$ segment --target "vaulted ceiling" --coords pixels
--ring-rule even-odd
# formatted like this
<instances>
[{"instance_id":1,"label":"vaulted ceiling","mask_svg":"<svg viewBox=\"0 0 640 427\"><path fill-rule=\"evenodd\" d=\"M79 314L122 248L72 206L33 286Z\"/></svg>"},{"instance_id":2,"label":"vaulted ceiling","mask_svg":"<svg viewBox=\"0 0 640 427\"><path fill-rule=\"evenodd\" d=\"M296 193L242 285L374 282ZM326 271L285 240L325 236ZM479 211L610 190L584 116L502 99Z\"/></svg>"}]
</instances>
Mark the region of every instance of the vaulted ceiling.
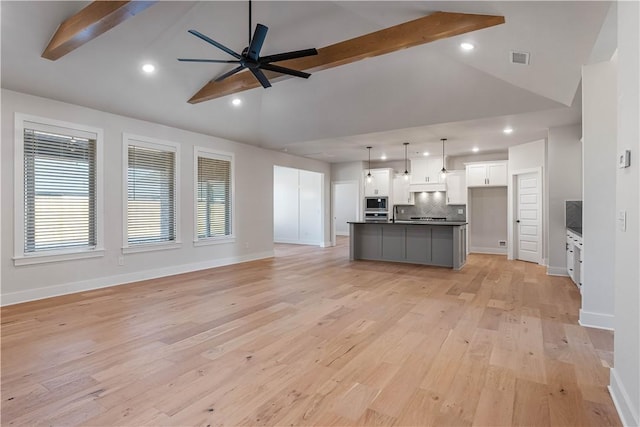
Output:
<instances>
[{"instance_id":1,"label":"vaulted ceiling","mask_svg":"<svg viewBox=\"0 0 640 427\"><path fill-rule=\"evenodd\" d=\"M440 11L498 15L505 16L505 24L312 73L309 79L288 78L268 89L256 88L236 94L243 102L240 107L231 106L232 95L193 105L186 102L205 84L234 65L179 63L177 57L226 59L224 53L186 33L194 28L239 52L248 43L248 2L159 2L54 62L40 56L60 23L86 6L88 2L1 2L2 29L2 87L268 148L330 161L365 160L367 144L395 159L403 156L403 141L409 141L413 150L428 149L446 136L449 154L465 154L476 144L483 151L493 151L546 136L546 128L580 122L579 84L582 64L588 62L610 6L610 2L480 2L359 2L322 1L302 2L254 1L252 20L270 27L262 54L325 46ZM509 60L510 50L530 53L530 65L511 64ZM151 76L140 72L140 66L148 61L157 67ZM474 43L476 49L466 53L458 47L462 41ZM503 126L514 127L514 134L502 135Z\"/></svg>"}]
</instances>

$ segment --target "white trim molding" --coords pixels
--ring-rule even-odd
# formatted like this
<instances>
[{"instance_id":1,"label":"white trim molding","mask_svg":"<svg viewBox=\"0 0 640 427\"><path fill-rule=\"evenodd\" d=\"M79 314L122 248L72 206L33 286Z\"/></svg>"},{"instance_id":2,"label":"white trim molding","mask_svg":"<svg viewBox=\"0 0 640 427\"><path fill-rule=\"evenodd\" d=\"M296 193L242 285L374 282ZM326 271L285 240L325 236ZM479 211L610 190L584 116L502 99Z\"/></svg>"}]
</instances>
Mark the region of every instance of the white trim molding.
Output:
<instances>
[{"instance_id":1,"label":"white trim molding","mask_svg":"<svg viewBox=\"0 0 640 427\"><path fill-rule=\"evenodd\" d=\"M608 389L623 425L626 426L640 426L640 416L634 408L633 403L618 375L618 372L615 367L610 369L610 383Z\"/></svg>"},{"instance_id":2,"label":"white trim molding","mask_svg":"<svg viewBox=\"0 0 640 427\"><path fill-rule=\"evenodd\" d=\"M194 211L193 218L193 246L196 247L221 244L235 243L236 237L235 233L236 227L236 214L235 173L235 153L229 152L198 146L194 146L193 151L194 156L193 173L193 207ZM197 205L198 201L198 158L201 157L217 160L228 161L230 165L231 216L231 230L229 235L200 238L198 236L198 209Z\"/></svg>"},{"instance_id":3,"label":"white trim molding","mask_svg":"<svg viewBox=\"0 0 640 427\"><path fill-rule=\"evenodd\" d=\"M274 251L267 251L240 256L224 258L162 268L87 280L9 293L2 295L1 305L4 306L69 294L94 290L107 287L123 285L134 282L158 278L235 264L274 257Z\"/></svg>"},{"instance_id":4,"label":"white trim molding","mask_svg":"<svg viewBox=\"0 0 640 427\"><path fill-rule=\"evenodd\" d=\"M469 250L470 253L488 254L499 255L507 255L507 250L506 248L502 248L480 247L470 247Z\"/></svg>"},{"instance_id":5,"label":"white trim molding","mask_svg":"<svg viewBox=\"0 0 640 427\"><path fill-rule=\"evenodd\" d=\"M580 309L579 318L579 323L581 326L614 331L614 322L615 316L608 314L591 312Z\"/></svg>"},{"instance_id":6,"label":"white trim molding","mask_svg":"<svg viewBox=\"0 0 640 427\"><path fill-rule=\"evenodd\" d=\"M14 118L14 258L14 265L16 266L104 256L104 233L103 226L104 222L103 177L103 154L104 130L100 128L21 113L16 112ZM95 185L96 213L95 222L96 244L94 248L79 250L60 249L26 254L24 250L24 225L25 219L24 204L24 129L27 122L33 124L34 127L43 131L58 132L63 132L68 135L96 140Z\"/></svg>"},{"instance_id":7,"label":"white trim molding","mask_svg":"<svg viewBox=\"0 0 640 427\"><path fill-rule=\"evenodd\" d=\"M552 276L560 276L569 277L566 267L558 267L548 266L547 271L547 275Z\"/></svg>"},{"instance_id":8,"label":"white trim molding","mask_svg":"<svg viewBox=\"0 0 640 427\"><path fill-rule=\"evenodd\" d=\"M181 244L181 206L180 197L181 193L180 152L181 146L179 143L123 132L122 137L122 201L123 205L122 216L122 254L131 253L180 248ZM174 198L175 212L174 217L175 237L174 241L166 242L146 243L129 245L128 240L128 150L129 146L141 147L156 150L162 150L174 153L174 167L175 181Z\"/></svg>"}]
</instances>

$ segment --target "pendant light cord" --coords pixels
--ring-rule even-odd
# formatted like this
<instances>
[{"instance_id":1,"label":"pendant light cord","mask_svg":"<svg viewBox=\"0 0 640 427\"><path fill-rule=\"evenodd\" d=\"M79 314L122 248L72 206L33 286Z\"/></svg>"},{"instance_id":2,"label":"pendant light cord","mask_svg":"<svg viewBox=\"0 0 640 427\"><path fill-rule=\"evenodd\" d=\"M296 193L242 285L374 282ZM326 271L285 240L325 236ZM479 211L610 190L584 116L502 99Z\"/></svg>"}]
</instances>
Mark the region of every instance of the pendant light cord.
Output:
<instances>
[{"instance_id":1,"label":"pendant light cord","mask_svg":"<svg viewBox=\"0 0 640 427\"><path fill-rule=\"evenodd\" d=\"M404 174L407 175L408 175L408 167L407 153L409 142L404 142L406 143L403 143L405 147L405 170Z\"/></svg>"},{"instance_id":2,"label":"pendant light cord","mask_svg":"<svg viewBox=\"0 0 640 427\"><path fill-rule=\"evenodd\" d=\"M445 138L443 138L441 139L442 143L442 168L441 172L444 173L446 173L445 162L445 155L444 144L447 139Z\"/></svg>"},{"instance_id":3,"label":"pendant light cord","mask_svg":"<svg viewBox=\"0 0 640 427\"><path fill-rule=\"evenodd\" d=\"M369 177L371 176L370 169L371 169L370 164L370 160L371 146L367 146L366 148L368 149L368 172L367 176Z\"/></svg>"}]
</instances>

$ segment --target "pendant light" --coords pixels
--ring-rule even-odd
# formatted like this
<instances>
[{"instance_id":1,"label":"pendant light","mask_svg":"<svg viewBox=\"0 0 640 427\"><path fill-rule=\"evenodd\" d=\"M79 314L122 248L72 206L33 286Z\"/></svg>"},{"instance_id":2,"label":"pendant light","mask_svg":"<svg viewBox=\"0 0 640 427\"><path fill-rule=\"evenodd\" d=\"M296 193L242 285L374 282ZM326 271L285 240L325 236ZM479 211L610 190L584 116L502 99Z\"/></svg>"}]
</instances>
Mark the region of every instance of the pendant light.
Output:
<instances>
[{"instance_id":1,"label":"pendant light","mask_svg":"<svg viewBox=\"0 0 640 427\"><path fill-rule=\"evenodd\" d=\"M405 142L403 143L405 150L405 164L404 179L407 180L409 179L409 174L407 166L408 166L407 153L409 142Z\"/></svg>"},{"instance_id":2,"label":"pendant light","mask_svg":"<svg viewBox=\"0 0 640 427\"><path fill-rule=\"evenodd\" d=\"M444 144L447 139L445 138L443 138L441 139L442 143L442 161L441 178L444 180L446 177L447 169L446 171L445 164L445 155Z\"/></svg>"},{"instance_id":3,"label":"pendant light","mask_svg":"<svg viewBox=\"0 0 640 427\"><path fill-rule=\"evenodd\" d=\"M366 177L366 179L367 183L371 183L372 179L372 176L370 172L371 168L371 163L370 165L371 159L371 146L367 146L368 154L368 173Z\"/></svg>"}]
</instances>

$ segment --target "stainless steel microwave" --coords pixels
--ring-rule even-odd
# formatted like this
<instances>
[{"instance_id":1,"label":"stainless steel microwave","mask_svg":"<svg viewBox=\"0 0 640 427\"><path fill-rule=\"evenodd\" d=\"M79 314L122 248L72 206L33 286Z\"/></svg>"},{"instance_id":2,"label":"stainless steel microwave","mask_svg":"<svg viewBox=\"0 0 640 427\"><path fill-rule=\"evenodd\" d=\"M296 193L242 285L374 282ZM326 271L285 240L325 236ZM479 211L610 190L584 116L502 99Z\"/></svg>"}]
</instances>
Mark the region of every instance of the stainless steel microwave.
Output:
<instances>
[{"instance_id":1,"label":"stainless steel microwave","mask_svg":"<svg viewBox=\"0 0 640 427\"><path fill-rule=\"evenodd\" d=\"M388 197L365 197L365 211L388 211Z\"/></svg>"}]
</instances>

